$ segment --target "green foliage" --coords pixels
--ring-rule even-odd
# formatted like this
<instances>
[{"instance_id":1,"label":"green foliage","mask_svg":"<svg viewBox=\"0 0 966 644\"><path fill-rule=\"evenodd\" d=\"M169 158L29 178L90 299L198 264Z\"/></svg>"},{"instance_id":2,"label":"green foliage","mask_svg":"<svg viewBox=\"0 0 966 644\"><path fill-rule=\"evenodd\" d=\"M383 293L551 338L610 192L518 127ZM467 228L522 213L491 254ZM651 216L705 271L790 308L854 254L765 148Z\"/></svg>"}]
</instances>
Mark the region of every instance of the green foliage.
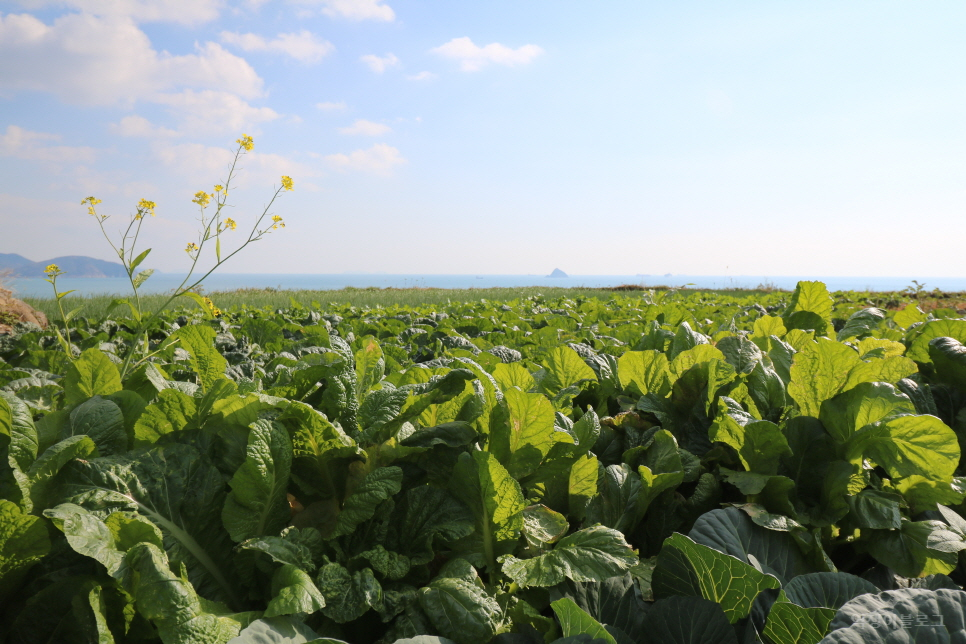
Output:
<instances>
[{"instance_id":1,"label":"green foliage","mask_svg":"<svg viewBox=\"0 0 966 644\"><path fill-rule=\"evenodd\" d=\"M554 297L533 294L501 302L458 297L437 306L352 305L286 299L278 305L192 312L159 314L149 329L127 319L70 318L71 359L55 352L59 339L36 331L19 333L0 346L0 618L15 641L191 642L518 643L641 642L696 643L860 641L874 635L853 619L856 615L901 616L912 603L952 615L963 593L966 480L960 444L966 444L966 320L936 319L914 308L892 313L882 301L855 294L829 294L822 284L802 282L794 294L743 296L676 292ZM125 370L122 358L133 348L143 361Z\"/></svg>"}]
</instances>

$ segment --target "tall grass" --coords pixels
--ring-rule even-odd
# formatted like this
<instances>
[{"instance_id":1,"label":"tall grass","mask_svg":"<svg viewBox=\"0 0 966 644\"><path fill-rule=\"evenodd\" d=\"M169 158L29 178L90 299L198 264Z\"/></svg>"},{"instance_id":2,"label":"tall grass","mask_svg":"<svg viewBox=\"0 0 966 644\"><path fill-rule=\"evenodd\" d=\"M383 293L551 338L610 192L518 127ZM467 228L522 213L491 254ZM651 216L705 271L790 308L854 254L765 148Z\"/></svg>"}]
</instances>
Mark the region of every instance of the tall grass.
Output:
<instances>
[{"instance_id":1,"label":"tall grass","mask_svg":"<svg viewBox=\"0 0 966 644\"><path fill-rule=\"evenodd\" d=\"M405 307L428 306L481 300L507 301L541 294L548 297L575 297L609 299L620 289L567 288L551 287L443 289L439 288L358 288L349 287L339 290L313 290L247 289L206 293L219 309L227 310L243 306L275 309L292 307L293 301L303 306L317 308L325 312L330 306L348 304L361 307L380 307L401 306ZM94 319L104 319L115 295L98 295L80 296L70 295L69 308L84 306L80 315ZM59 315L54 298L23 298L27 303L50 317ZM162 294L142 295L144 310L153 310L169 296ZM732 295L749 295L758 291L688 291L693 292L726 293ZM191 310L197 305L185 298L180 304L181 308ZM124 316L127 307L118 307L111 315Z\"/></svg>"},{"instance_id":2,"label":"tall grass","mask_svg":"<svg viewBox=\"0 0 966 644\"><path fill-rule=\"evenodd\" d=\"M351 288L336 290L311 290L249 289L205 293L220 309L225 310L243 306L274 309L291 307L293 301L303 306L326 310L329 306L351 304L359 307L422 306L487 299L492 300L506 300L540 294L571 297L580 295L589 296L607 293L591 289L536 288L452 289L433 289ZM115 295L90 295L86 296L70 296L70 307L84 306L81 316L99 319L105 317ZM56 302L51 298L24 298L25 302L48 315L57 315ZM168 297L163 294L142 295L142 303L147 311L158 306ZM181 308L190 310L197 307L191 300L186 299L172 306L173 310ZM124 315L126 308L114 310L116 315Z\"/></svg>"}]
</instances>

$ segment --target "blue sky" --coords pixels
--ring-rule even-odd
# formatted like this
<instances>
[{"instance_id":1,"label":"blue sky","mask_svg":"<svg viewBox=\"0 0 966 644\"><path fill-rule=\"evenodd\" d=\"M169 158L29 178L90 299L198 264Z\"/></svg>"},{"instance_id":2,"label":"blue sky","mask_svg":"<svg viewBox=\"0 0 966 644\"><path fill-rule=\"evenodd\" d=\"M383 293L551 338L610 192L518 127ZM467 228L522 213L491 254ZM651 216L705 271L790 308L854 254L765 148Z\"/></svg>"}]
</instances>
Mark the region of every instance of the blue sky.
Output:
<instances>
[{"instance_id":1,"label":"blue sky","mask_svg":"<svg viewBox=\"0 0 966 644\"><path fill-rule=\"evenodd\" d=\"M285 173L296 183L272 208L287 224L222 267L224 272L544 273L557 266L572 274L855 275L964 276L962 255L942 242L962 235L966 197L966 7L949 2L656 2L337 0L248 1L194 0L28 0L0 3L0 250L39 260L72 253L111 259L111 251L79 200L93 194L116 231L142 197L159 204L142 237L155 251L146 263L171 273L187 268L184 246L195 238L197 212L190 198L223 179L232 142L245 132L256 139L231 200L239 240Z\"/></svg>"}]
</instances>

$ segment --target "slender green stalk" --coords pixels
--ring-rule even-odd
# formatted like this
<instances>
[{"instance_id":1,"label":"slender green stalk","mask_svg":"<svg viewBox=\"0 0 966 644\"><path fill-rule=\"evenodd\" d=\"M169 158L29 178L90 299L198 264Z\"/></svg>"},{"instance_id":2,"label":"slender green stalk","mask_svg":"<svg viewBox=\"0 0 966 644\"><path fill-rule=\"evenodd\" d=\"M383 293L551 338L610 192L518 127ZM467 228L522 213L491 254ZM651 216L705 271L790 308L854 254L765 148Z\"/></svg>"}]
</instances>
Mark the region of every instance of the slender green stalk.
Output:
<instances>
[{"instance_id":1,"label":"slender green stalk","mask_svg":"<svg viewBox=\"0 0 966 644\"><path fill-rule=\"evenodd\" d=\"M47 281L52 285L58 310L64 326L64 333L62 336L59 329L54 325L54 329L59 342L67 357L70 361L74 360L73 352L70 343L69 321L79 309L76 309L69 314L64 312L62 305L62 298L74 291L58 292L56 282L58 276L64 274L56 264L51 264L46 267L44 272L48 276L45 281Z\"/></svg>"},{"instance_id":2,"label":"slender green stalk","mask_svg":"<svg viewBox=\"0 0 966 644\"><path fill-rule=\"evenodd\" d=\"M230 218L222 219L221 212L226 205L229 192L240 157L254 147L252 137L242 135L223 185L216 185L213 193L198 191L192 201L200 207L200 229L197 243L189 243L185 249L191 260L191 265L182 283L147 316L139 288L153 271L147 270L136 273L137 268L150 252L150 248L135 256L135 251L145 214L154 215L155 203L142 199L139 203L136 212L121 235L120 244L113 243L103 224L110 216L99 214L94 207L101 201L91 196L83 200L82 205L87 203L89 212L97 221L103 234L123 264L134 295L134 301L117 300L112 304L127 304L135 323L134 340L125 352L120 371L122 380L142 362L151 356L149 328L177 297L189 296L215 316L221 313L210 300L194 293L208 276L249 244L259 240L270 232L286 226L280 216L272 216L270 225L261 227L282 190L292 190L292 179L286 175L282 177L281 184L254 224L248 236L235 250L223 256L221 250L221 233L236 229L237 224ZM199 277L193 278L204 249L212 241L215 245L215 264ZM215 199L215 211L210 217L206 211L212 199ZM138 353L141 359L133 362Z\"/></svg>"}]
</instances>

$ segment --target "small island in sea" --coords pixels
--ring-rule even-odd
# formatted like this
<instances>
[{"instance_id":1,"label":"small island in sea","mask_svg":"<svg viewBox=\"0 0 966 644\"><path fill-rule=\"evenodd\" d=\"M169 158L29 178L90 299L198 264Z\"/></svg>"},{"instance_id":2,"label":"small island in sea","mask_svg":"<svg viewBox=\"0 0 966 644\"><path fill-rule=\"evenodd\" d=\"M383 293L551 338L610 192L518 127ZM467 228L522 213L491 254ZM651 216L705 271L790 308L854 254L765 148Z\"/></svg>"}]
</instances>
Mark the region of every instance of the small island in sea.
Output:
<instances>
[{"instance_id":1,"label":"small island in sea","mask_svg":"<svg viewBox=\"0 0 966 644\"><path fill-rule=\"evenodd\" d=\"M569 277L567 273L556 267L547 277L552 278L565 278Z\"/></svg>"}]
</instances>

